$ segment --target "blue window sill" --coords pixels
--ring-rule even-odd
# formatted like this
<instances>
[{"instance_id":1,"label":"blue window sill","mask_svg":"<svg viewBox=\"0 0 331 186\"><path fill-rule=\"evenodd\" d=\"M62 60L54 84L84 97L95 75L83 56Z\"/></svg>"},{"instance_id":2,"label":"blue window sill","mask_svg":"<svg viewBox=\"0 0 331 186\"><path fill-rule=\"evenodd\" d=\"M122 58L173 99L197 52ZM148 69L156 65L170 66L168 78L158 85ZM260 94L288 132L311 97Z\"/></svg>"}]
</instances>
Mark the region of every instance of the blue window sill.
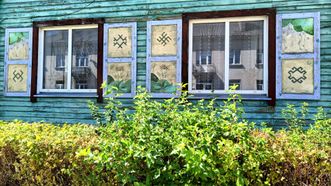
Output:
<instances>
[{"instance_id":1,"label":"blue window sill","mask_svg":"<svg viewBox=\"0 0 331 186\"><path fill-rule=\"evenodd\" d=\"M58 97L63 98L96 98L98 97L96 93L40 93L36 95L33 97L41 98L45 97L46 98L48 97L51 98L55 97L60 98Z\"/></svg>"},{"instance_id":2,"label":"blue window sill","mask_svg":"<svg viewBox=\"0 0 331 186\"><path fill-rule=\"evenodd\" d=\"M189 98L188 99L196 100L199 99L214 99L214 98L218 100L223 100L228 99L229 95L230 94L189 94ZM255 100L268 101L272 99L268 97L264 94L242 94L240 95L243 101L244 100Z\"/></svg>"}]
</instances>

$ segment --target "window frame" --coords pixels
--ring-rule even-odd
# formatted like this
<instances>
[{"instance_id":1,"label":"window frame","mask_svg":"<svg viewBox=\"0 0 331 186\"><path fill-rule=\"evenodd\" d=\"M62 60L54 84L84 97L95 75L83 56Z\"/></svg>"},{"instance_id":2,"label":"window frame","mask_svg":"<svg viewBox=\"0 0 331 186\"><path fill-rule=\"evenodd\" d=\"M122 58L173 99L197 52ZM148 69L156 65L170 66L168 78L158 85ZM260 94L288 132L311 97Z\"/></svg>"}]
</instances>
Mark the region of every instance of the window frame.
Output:
<instances>
[{"instance_id":1,"label":"window frame","mask_svg":"<svg viewBox=\"0 0 331 186\"><path fill-rule=\"evenodd\" d=\"M275 64L276 58L276 8L262 8L260 9L252 9L230 10L206 12L186 13L182 14L183 25L183 29L182 34L183 34L182 43L183 50L182 55L182 79L183 83L188 83L188 63L189 29L189 21L194 19L221 18L235 17L248 16L259 16L261 15L268 16L268 65L268 95L256 95L243 94L241 98L248 100L263 100L267 102L269 106L276 106L276 62ZM211 98L226 99L228 94L222 94L218 95L212 94L196 94L190 97L193 99ZM184 90L188 90L187 86Z\"/></svg>"},{"instance_id":2,"label":"window frame","mask_svg":"<svg viewBox=\"0 0 331 186\"><path fill-rule=\"evenodd\" d=\"M73 58L72 53L73 50L72 45L72 32L73 30L98 28L98 24L91 24L89 25L79 25L61 26L57 26L43 27L39 29L39 49L38 53L40 54L38 57L38 77L37 88L37 92L38 94L43 93L96 93L98 88L94 89L75 89L71 88L72 75L72 62ZM44 89L43 86L44 73L43 69L44 65L44 46L45 36L44 38L45 31L53 31L56 30L67 30L68 32L68 59L67 63L68 67L67 72L67 88L65 89Z\"/></svg>"},{"instance_id":3,"label":"window frame","mask_svg":"<svg viewBox=\"0 0 331 186\"><path fill-rule=\"evenodd\" d=\"M75 19L59 20L39 21L33 22L32 51L31 79L30 98L30 102L37 102L37 98L42 97L97 97L97 102L102 103L103 99L102 89L100 88L102 84L103 70L103 25L106 19L102 18L85 18L83 19ZM72 92L68 93L53 93L49 92L45 93L37 93L38 79L41 77L38 77L38 66L40 54L39 53L39 30L44 27L66 26L73 25L90 25L93 24L98 24L98 35L97 66L97 89L96 93L76 93Z\"/></svg>"},{"instance_id":4,"label":"window frame","mask_svg":"<svg viewBox=\"0 0 331 186\"><path fill-rule=\"evenodd\" d=\"M263 31L264 36L263 47L265 54L263 57L263 76L264 82L268 82L268 16L246 16L244 17L218 18L206 19L195 19L189 21L189 41L188 72L188 92L194 94L212 94L210 93L219 94L226 94L229 90L229 73L231 65L236 66L242 65L242 63L236 64L230 64L229 58L230 52L230 23L233 22L259 21L263 21L264 28ZM225 47L224 51L225 55L225 69L224 80L225 78L224 85L225 85L224 90L192 90L192 66L193 60L192 62L193 48L193 24L198 23L225 23ZM264 87L262 91L258 90L235 90L234 93L243 94L248 94L255 95L253 94L262 95L268 95L268 85L269 84L265 83L263 87ZM254 61L254 66L256 63Z\"/></svg>"}]
</instances>

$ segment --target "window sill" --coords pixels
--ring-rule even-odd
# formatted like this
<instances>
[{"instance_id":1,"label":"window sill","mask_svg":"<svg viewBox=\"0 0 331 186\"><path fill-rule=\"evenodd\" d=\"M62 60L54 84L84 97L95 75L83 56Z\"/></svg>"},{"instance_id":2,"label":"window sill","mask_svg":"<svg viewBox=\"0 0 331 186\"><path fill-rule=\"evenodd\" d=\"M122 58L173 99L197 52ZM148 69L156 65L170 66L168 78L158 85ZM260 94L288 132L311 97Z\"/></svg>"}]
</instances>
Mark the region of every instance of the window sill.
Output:
<instances>
[{"instance_id":1,"label":"window sill","mask_svg":"<svg viewBox=\"0 0 331 186\"><path fill-rule=\"evenodd\" d=\"M214 98L218 100L224 100L228 98L229 94L189 94L189 98L188 99L196 100L197 99L212 99ZM241 96L242 100L254 100L269 101L273 99L264 94L237 94Z\"/></svg>"},{"instance_id":2,"label":"window sill","mask_svg":"<svg viewBox=\"0 0 331 186\"><path fill-rule=\"evenodd\" d=\"M49 98L55 97L60 98L58 97L65 98L96 98L98 97L96 93L40 93L34 96L35 97L40 98L47 97L51 97Z\"/></svg>"}]
</instances>

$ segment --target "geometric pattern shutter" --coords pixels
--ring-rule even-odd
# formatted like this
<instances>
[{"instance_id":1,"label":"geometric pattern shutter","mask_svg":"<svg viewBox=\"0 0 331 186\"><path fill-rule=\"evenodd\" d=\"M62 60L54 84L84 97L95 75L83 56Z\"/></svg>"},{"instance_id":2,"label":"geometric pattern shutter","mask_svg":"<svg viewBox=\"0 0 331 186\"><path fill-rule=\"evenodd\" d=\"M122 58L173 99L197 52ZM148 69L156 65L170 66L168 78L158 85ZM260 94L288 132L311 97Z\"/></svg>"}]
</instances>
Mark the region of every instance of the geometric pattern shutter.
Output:
<instances>
[{"instance_id":1,"label":"geometric pattern shutter","mask_svg":"<svg viewBox=\"0 0 331 186\"><path fill-rule=\"evenodd\" d=\"M277 31L276 36L277 40L276 49L277 47L276 60L277 67L276 74L277 79L276 92L276 97L279 99L320 99L320 13L296 13L294 14L283 14L277 15Z\"/></svg>"},{"instance_id":2,"label":"geometric pattern shutter","mask_svg":"<svg viewBox=\"0 0 331 186\"><path fill-rule=\"evenodd\" d=\"M146 87L153 97L159 97L161 98L172 97L180 95L181 71L182 30L182 20L167 20L163 21L151 21L147 22L147 51L146 74Z\"/></svg>"},{"instance_id":3,"label":"geometric pattern shutter","mask_svg":"<svg viewBox=\"0 0 331 186\"><path fill-rule=\"evenodd\" d=\"M135 22L130 23L106 24L104 26L104 58L103 81L107 83L107 88L104 89L104 92L111 89L112 94L106 96L113 96L118 93L119 97L134 97L136 90L136 50L137 30L137 26Z\"/></svg>"},{"instance_id":4,"label":"geometric pattern shutter","mask_svg":"<svg viewBox=\"0 0 331 186\"><path fill-rule=\"evenodd\" d=\"M32 28L18 28L10 29L6 29L5 36L5 58L4 85L5 89L4 94L6 96L30 96L31 73L32 51Z\"/></svg>"}]
</instances>

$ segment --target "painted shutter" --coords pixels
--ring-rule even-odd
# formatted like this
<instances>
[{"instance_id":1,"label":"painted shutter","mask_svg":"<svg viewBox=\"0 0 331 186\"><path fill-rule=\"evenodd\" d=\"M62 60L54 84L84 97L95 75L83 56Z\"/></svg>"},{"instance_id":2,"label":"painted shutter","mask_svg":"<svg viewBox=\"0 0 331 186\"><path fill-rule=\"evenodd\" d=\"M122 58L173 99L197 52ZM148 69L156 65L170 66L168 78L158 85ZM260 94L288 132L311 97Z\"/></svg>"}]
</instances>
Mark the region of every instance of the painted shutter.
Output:
<instances>
[{"instance_id":1,"label":"painted shutter","mask_svg":"<svg viewBox=\"0 0 331 186\"><path fill-rule=\"evenodd\" d=\"M176 95L180 95L181 71L181 58L182 30L182 20L165 20L163 21L149 21L147 24L147 51L146 82L147 90L151 93L153 97L172 97Z\"/></svg>"},{"instance_id":2,"label":"painted shutter","mask_svg":"<svg viewBox=\"0 0 331 186\"><path fill-rule=\"evenodd\" d=\"M32 28L11 28L6 30L5 35L5 61L4 84L5 82L4 89L5 87L4 94L6 96L30 96L31 74L32 50Z\"/></svg>"},{"instance_id":3,"label":"painted shutter","mask_svg":"<svg viewBox=\"0 0 331 186\"><path fill-rule=\"evenodd\" d=\"M134 97L136 90L136 52L137 28L136 23L120 23L116 24L104 24L104 69L103 73L104 75L103 80L107 82L107 88L103 91L108 91L112 90L112 94L107 95L112 96L117 92L120 96L118 97Z\"/></svg>"},{"instance_id":4,"label":"painted shutter","mask_svg":"<svg viewBox=\"0 0 331 186\"><path fill-rule=\"evenodd\" d=\"M320 99L320 13L296 13L294 14L283 14L277 15L277 46L276 44L277 52L277 58L276 62L277 66L277 74L276 95L278 99Z\"/></svg>"}]
</instances>

